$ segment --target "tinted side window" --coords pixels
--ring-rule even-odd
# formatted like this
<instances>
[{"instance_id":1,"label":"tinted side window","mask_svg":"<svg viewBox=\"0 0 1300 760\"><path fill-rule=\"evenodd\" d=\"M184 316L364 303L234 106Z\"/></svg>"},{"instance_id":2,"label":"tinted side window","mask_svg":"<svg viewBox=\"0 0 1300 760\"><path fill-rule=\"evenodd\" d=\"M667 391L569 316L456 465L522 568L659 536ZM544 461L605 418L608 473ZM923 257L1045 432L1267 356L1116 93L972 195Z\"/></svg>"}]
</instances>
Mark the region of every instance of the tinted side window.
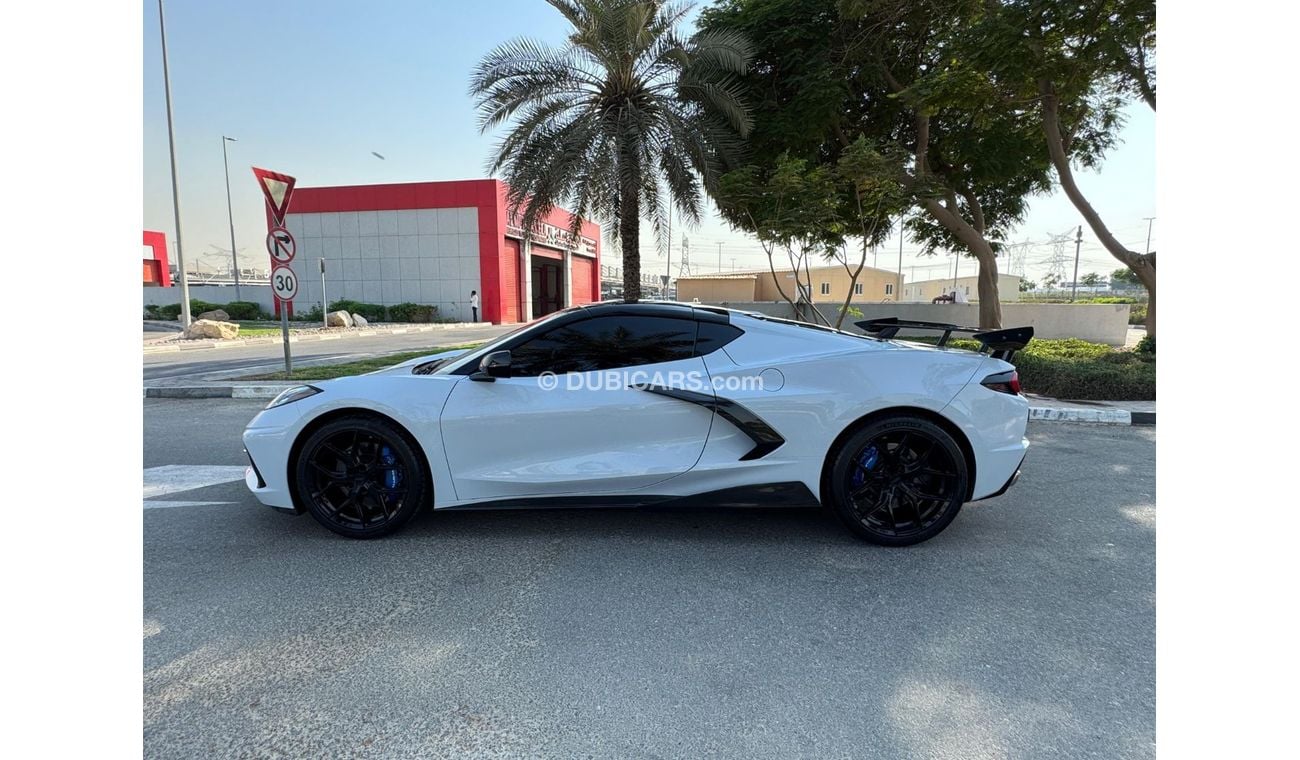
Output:
<instances>
[{"instance_id":1,"label":"tinted side window","mask_svg":"<svg viewBox=\"0 0 1300 760\"><path fill-rule=\"evenodd\" d=\"M704 356L718 349L742 335L743 331L729 324L725 324L709 322L700 322L696 340L695 355Z\"/></svg>"},{"instance_id":2,"label":"tinted side window","mask_svg":"<svg viewBox=\"0 0 1300 760\"><path fill-rule=\"evenodd\" d=\"M518 376L534 376L546 371L557 373L595 371L681 360L693 356L697 322L663 317L612 316L592 318L560 327L512 349L512 363Z\"/></svg>"}]
</instances>

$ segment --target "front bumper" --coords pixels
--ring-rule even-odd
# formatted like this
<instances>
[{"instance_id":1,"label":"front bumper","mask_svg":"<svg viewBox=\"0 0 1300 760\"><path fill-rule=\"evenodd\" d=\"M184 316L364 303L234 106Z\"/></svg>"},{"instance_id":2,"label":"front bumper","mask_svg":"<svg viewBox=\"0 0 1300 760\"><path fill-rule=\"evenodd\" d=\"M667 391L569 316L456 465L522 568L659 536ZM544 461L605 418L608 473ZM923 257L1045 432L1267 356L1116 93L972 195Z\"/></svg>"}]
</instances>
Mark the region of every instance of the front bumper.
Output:
<instances>
[{"instance_id":1,"label":"front bumper","mask_svg":"<svg viewBox=\"0 0 1300 760\"><path fill-rule=\"evenodd\" d=\"M294 431L293 426L268 425L258 416L243 433L244 448L250 460L250 466L246 472L245 479L246 486L261 503L279 510L296 513L300 511L294 503L288 481L288 453L293 441Z\"/></svg>"}]
</instances>

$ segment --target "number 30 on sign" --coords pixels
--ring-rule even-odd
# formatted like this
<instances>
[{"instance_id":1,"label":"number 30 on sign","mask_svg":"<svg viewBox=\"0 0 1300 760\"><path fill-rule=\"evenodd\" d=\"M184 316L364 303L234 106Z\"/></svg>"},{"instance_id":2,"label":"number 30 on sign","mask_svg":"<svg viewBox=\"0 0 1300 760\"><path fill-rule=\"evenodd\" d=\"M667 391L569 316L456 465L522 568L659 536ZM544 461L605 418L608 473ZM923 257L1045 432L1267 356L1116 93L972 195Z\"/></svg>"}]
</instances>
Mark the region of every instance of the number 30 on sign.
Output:
<instances>
[{"instance_id":1,"label":"number 30 on sign","mask_svg":"<svg viewBox=\"0 0 1300 760\"><path fill-rule=\"evenodd\" d=\"M294 299L298 290L298 282L295 274L288 266L278 266L272 271L271 282L275 296L281 300L288 302Z\"/></svg>"}]
</instances>

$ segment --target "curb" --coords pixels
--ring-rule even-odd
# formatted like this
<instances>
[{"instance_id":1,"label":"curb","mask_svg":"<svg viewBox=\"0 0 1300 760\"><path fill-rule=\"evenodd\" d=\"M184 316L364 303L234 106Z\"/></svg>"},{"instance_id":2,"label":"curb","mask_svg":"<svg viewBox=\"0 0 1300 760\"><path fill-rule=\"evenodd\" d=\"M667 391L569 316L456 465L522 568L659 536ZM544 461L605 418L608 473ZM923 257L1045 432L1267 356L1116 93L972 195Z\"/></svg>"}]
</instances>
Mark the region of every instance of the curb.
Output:
<instances>
[{"instance_id":1,"label":"curb","mask_svg":"<svg viewBox=\"0 0 1300 760\"><path fill-rule=\"evenodd\" d=\"M493 324L484 322L477 323L441 323L418 326L355 330L348 328L349 332L327 333L316 333L298 336L290 335L289 343L311 342L335 340L351 337L364 337L382 335L396 335L462 328ZM228 340L204 339L172 343L165 345L144 345L143 352L147 354L212 349L218 349L283 343L283 338L278 336L241 339L237 338Z\"/></svg>"},{"instance_id":2,"label":"curb","mask_svg":"<svg viewBox=\"0 0 1300 760\"><path fill-rule=\"evenodd\" d=\"M1156 425L1156 412L1137 412L1119 409L1092 409L1037 407L1030 407L1029 420L1034 421L1136 426L1141 425ZM196 399L221 398L260 399L272 399L286 388L293 387L296 383L287 382L277 385L245 385L175 386L144 387L144 398Z\"/></svg>"},{"instance_id":3,"label":"curb","mask_svg":"<svg viewBox=\"0 0 1300 760\"><path fill-rule=\"evenodd\" d=\"M254 399L272 399L284 390L303 383L287 382L279 385L211 386L173 386L143 387L143 398L198 399L223 398Z\"/></svg>"},{"instance_id":4,"label":"curb","mask_svg":"<svg viewBox=\"0 0 1300 760\"><path fill-rule=\"evenodd\" d=\"M1156 425L1156 412L1139 412L1120 409L1089 409L1046 407L1030 407L1029 421L1066 422L1113 425Z\"/></svg>"}]
</instances>

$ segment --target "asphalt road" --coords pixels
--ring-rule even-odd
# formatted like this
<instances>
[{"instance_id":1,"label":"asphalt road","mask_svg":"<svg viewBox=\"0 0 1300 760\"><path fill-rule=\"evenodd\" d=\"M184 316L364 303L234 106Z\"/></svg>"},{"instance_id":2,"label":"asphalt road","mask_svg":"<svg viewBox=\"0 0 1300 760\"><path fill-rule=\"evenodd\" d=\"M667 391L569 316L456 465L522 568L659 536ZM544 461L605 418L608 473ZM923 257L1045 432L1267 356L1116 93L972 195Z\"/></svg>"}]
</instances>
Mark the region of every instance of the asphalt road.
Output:
<instances>
[{"instance_id":1,"label":"asphalt road","mask_svg":"<svg viewBox=\"0 0 1300 760\"><path fill-rule=\"evenodd\" d=\"M1154 429L1034 423L1029 433L1034 445L1020 483L1001 499L967 507L945 534L917 548L888 550L859 542L818 511L536 511L424 514L389 539L360 543L336 537L307 518L285 517L259 506L237 482L177 491L146 501L174 506L145 509L144 736L147 757L935 757L1150 757L1154 756L1155 594ZM175 473L232 473L242 462L237 434L260 402L145 400L145 481Z\"/></svg>"},{"instance_id":2,"label":"asphalt road","mask_svg":"<svg viewBox=\"0 0 1300 760\"><path fill-rule=\"evenodd\" d=\"M258 369L272 372L283 368L283 345L270 343L215 349L152 353L144 354L143 377L146 383L191 380L208 380ZM324 341L312 341L290 344L296 364L348 361L378 354L406 351L437 345L454 345L485 341L519 327L515 325L497 326L485 323L477 326L395 335L379 335Z\"/></svg>"}]
</instances>

